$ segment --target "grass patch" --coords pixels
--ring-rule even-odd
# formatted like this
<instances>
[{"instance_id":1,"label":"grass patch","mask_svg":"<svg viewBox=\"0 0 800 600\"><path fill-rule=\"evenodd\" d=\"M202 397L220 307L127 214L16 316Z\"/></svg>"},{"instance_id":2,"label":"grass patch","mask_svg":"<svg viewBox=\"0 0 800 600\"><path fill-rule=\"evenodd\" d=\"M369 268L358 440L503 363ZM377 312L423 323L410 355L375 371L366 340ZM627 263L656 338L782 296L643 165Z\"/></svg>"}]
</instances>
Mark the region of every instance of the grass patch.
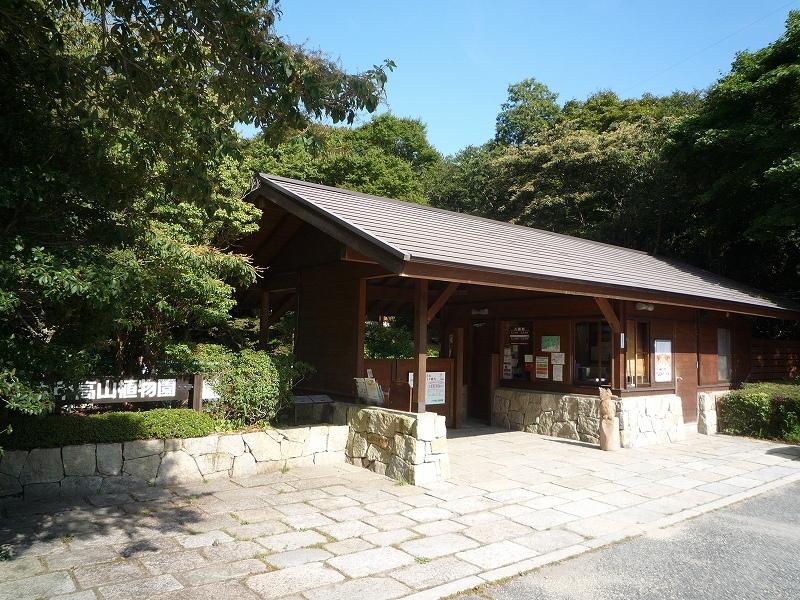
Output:
<instances>
[{"instance_id":1,"label":"grass patch","mask_svg":"<svg viewBox=\"0 0 800 600\"><path fill-rule=\"evenodd\" d=\"M415 560L418 564L428 564L430 561L430 559L425 557L416 557Z\"/></svg>"},{"instance_id":2,"label":"grass patch","mask_svg":"<svg viewBox=\"0 0 800 600\"><path fill-rule=\"evenodd\" d=\"M190 409L155 409L141 412L112 412L88 415L57 415L33 416L11 413L0 415L0 430L5 425L11 425L11 433L3 438L3 447L7 449L26 450L37 448L47 448L88 443L116 443L144 439L190 438L206 436L214 432L214 424L210 417Z\"/></svg>"}]
</instances>

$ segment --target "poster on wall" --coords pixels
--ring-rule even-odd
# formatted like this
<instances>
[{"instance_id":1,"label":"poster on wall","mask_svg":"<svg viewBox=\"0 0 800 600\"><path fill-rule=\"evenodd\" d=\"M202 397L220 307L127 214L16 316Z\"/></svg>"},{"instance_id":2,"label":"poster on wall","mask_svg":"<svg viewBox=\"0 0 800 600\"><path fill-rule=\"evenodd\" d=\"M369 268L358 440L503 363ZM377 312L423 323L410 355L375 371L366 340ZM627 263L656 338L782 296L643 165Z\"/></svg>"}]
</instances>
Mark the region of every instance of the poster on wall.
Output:
<instances>
[{"instance_id":1,"label":"poster on wall","mask_svg":"<svg viewBox=\"0 0 800 600\"><path fill-rule=\"evenodd\" d=\"M559 382L563 381L563 372L564 364L553 364L552 369L552 377L553 381Z\"/></svg>"},{"instance_id":2,"label":"poster on wall","mask_svg":"<svg viewBox=\"0 0 800 600\"><path fill-rule=\"evenodd\" d=\"M551 363L554 365L565 365L565 353L561 352L553 352L551 355Z\"/></svg>"},{"instance_id":3,"label":"poster on wall","mask_svg":"<svg viewBox=\"0 0 800 600\"><path fill-rule=\"evenodd\" d=\"M446 377L446 372L426 372L425 405L445 405L446 397L445 391ZM408 373L408 383L412 388L414 384L414 372Z\"/></svg>"},{"instance_id":4,"label":"poster on wall","mask_svg":"<svg viewBox=\"0 0 800 600\"><path fill-rule=\"evenodd\" d=\"M541 351L546 352L560 352L560 336L543 335L541 339Z\"/></svg>"},{"instance_id":5,"label":"poster on wall","mask_svg":"<svg viewBox=\"0 0 800 600\"><path fill-rule=\"evenodd\" d=\"M523 326L515 326L510 328L509 333L509 339L512 344L527 344L530 340L530 328Z\"/></svg>"},{"instance_id":6,"label":"poster on wall","mask_svg":"<svg viewBox=\"0 0 800 600\"><path fill-rule=\"evenodd\" d=\"M541 379L549 379L549 360L547 356L536 356L535 367L535 377Z\"/></svg>"},{"instance_id":7,"label":"poster on wall","mask_svg":"<svg viewBox=\"0 0 800 600\"><path fill-rule=\"evenodd\" d=\"M671 382L673 378L672 363L672 344L671 340L657 339L654 342L654 361L655 365L654 378L655 382Z\"/></svg>"}]
</instances>

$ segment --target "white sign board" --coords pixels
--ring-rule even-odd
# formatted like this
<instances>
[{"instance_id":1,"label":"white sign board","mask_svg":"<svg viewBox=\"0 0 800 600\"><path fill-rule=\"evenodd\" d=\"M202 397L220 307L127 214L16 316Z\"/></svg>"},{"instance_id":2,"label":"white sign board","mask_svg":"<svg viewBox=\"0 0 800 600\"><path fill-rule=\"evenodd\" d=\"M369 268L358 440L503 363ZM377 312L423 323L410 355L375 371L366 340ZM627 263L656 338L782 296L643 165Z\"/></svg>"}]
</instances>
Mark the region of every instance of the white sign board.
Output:
<instances>
[{"instance_id":1,"label":"white sign board","mask_svg":"<svg viewBox=\"0 0 800 600\"><path fill-rule=\"evenodd\" d=\"M426 376L425 405L438 405L445 404L446 396L446 372L427 372ZM413 389L414 381L414 375L411 371L408 376L408 383Z\"/></svg>"},{"instance_id":2,"label":"white sign board","mask_svg":"<svg viewBox=\"0 0 800 600\"><path fill-rule=\"evenodd\" d=\"M672 367L672 344L671 340L658 339L654 341L654 353L655 373L654 378L655 382L671 382L673 378Z\"/></svg>"}]
</instances>

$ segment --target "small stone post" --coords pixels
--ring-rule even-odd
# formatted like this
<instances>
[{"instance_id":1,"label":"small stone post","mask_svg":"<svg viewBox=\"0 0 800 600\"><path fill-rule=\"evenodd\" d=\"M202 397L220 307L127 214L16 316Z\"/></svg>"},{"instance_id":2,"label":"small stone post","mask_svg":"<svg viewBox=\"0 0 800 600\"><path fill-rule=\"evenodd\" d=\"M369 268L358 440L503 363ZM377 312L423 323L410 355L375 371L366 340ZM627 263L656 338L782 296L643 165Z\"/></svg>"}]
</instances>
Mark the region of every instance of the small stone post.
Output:
<instances>
[{"instance_id":1,"label":"small stone post","mask_svg":"<svg viewBox=\"0 0 800 600\"><path fill-rule=\"evenodd\" d=\"M601 450L610 451L618 450L620 446L619 420L616 416L616 405L611 392L608 388L599 388L601 401L600 402L600 425L599 438Z\"/></svg>"}]
</instances>

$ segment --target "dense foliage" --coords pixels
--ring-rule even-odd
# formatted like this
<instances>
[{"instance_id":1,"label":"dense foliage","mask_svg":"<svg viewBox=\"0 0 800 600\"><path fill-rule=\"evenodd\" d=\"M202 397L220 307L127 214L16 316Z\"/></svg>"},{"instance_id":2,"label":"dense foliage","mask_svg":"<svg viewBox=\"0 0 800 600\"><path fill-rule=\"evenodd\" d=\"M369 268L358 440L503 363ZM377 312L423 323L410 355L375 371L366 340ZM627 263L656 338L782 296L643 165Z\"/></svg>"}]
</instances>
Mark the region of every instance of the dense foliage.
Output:
<instances>
[{"instance_id":1,"label":"dense foliage","mask_svg":"<svg viewBox=\"0 0 800 600\"><path fill-rule=\"evenodd\" d=\"M58 0L6 2L0 11L0 226L0 370L4 382L2 401L16 406L21 393L30 408L40 381L75 380L91 373L131 375L159 370L174 345L229 319L234 287L252 284L256 275L249 259L226 251L231 243L257 228L258 211L239 200L248 178L242 174L240 141L233 126L239 122L254 123L271 142L306 131L313 119L352 123L360 110L374 111L381 99L389 62L357 74L348 74L322 55L288 43L276 34L277 3L265 0L179 2L132 0Z\"/></svg>"},{"instance_id":2,"label":"dense foliage","mask_svg":"<svg viewBox=\"0 0 800 600\"><path fill-rule=\"evenodd\" d=\"M14 431L2 441L7 449L30 449L40 447L55 447L88 443L115 443L143 439L191 438L209 435L215 428L210 416L188 409L154 409L140 412L111 412L89 415L60 415L30 416L12 413L6 416Z\"/></svg>"},{"instance_id":3,"label":"dense foliage","mask_svg":"<svg viewBox=\"0 0 800 600\"><path fill-rule=\"evenodd\" d=\"M718 414L720 430L728 433L760 437L777 438L800 443L800 384L792 383L758 383L754 384L745 384L741 389L732 391L721 398L718 404Z\"/></svg>"}]
</instances>

